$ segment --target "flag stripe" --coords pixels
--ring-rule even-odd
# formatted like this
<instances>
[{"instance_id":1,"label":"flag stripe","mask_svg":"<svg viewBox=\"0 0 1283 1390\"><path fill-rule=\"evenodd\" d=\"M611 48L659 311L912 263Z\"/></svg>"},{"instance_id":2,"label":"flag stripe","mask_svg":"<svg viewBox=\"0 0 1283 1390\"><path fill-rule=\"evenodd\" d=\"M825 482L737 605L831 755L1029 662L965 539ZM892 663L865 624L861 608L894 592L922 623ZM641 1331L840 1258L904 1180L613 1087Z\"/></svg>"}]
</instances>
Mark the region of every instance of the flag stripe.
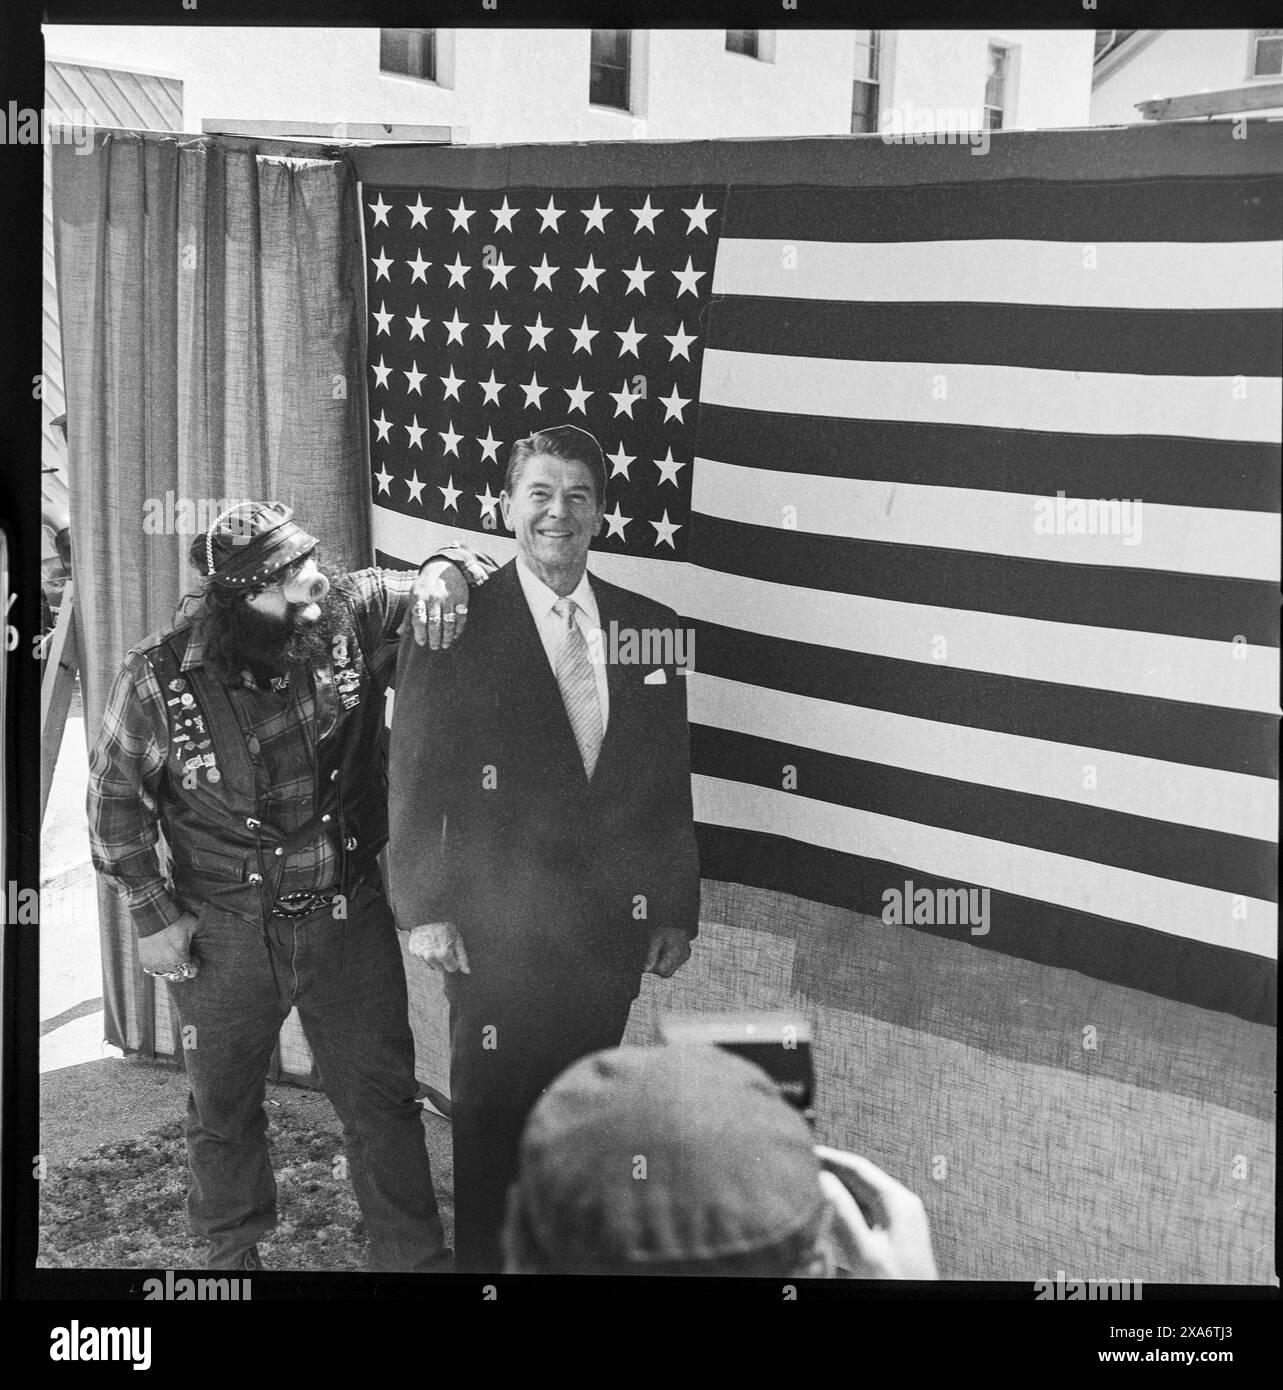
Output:
<instances>
[{"instance_id":1,"label":"flag stripe","mask_svg":"<svg viewBox=\"0 0 1283 1390\"><path fill-rule=\"evenodd\" d=\"M918 240L872 242L803 239L796 235L781 239L722 237L713 287L718 295L765 297L799 334L809 324L817 342L836 332L839 344L858 344L864 322L870 336L893 318L906 322L909 345L924 339L930 318L938 318L945 344L974 332L972 352L985 343L1011 341L1055 351L1062 334L1067 358L1084 351L1091 362L1090 325L1101 317L1082 310L1109 310L1111 336L1096 336L1097 370L1120 370L1107 362L1125 362L1124 347L1137 344L1162 351L1146 339L1171 318L1169 350L1193 356L1198 342L1180 342L1192 325L1180 322L1183 311L1203 311L1214 341L1251 343L1268 356L1277 350L1266 337L1275 314L1237 314L1283 307L1283 241L1209 242L1197 246L1169 243L1093 243L999 239L960 241ZM1191 253L1205 260L1198 277L1186 273ZM863 357L868 353L836 347L831 355ZM899 355L908 351L889 335L882 341ZM1038 345L1036 322L1045 321L1047 338ZM850 315L850 303L862 305L858 321ZM1034 314L995 306L1034 307ZM977 306L964 314L956 305ZM934 355L955 360L939 348ZM991 360L965 355L958 360Z\"/></svg>"},{"instance_id":2,"label":"flag stripe","mask_svg":"<svg viewBox=\"0 0 1283 1390\"><path fill-rule=\"evenodd\" d=\"M749 620L760 634L907 661L946 660L952 666L991 674L1274 714L1278 713L1278 649L1248 644L1242 660L1227 659L1227 643L929 606L807 589L703 568L672 564L657 566L635 556L602 553L593 557L592 570L608 581L630 587L671 606L687 618L739 629ZM455 529L380 508L379 544L390 554L410 556L414 565L460 535ZM506 560L516 552L510 536L477 537L491 553ZM941 635L947 639L947 656L937 657Z\"/></svg>"},{"instance_id":3,"label":"flag stripe","mask_svg":"<svg viewBox=\"0 0 1283 1390\"><path fill-rule=\"evenodd\" d=\"M1207 768L1265 781L1273 789L1278 770L1276 719L1267 714L1209 707L1004 677L950 667L887 659L810 644L701 621L696 626L696 669L720 680L869 710L896 712L927 725L935 721L1105 753L1122 753L1176 767ZM379 551L375 562L387 568L412 568L420 562ZM487 540L483 547L498 555L502 545ZM789 724L790 736L801 726Z\"/></svg>"},{"instance_id":4,"label":"flag stripe","mask_svg":"<svg viewBox=\"0 0 1283 1390\"><path fill-rule=\"evenodd\" d=\"M998 428L824 418L809 419L802 428L794 415L705 405L701 408L700 439L704 454L741 465L825 476L1052 496L1061 490L1078 497L1142 497L1147 503L1274 512L1279 511L1281 450L1274 444L1145 436L1093 436Z\"/></svg>"},{"instance_id":5,"label":"flag stripe","mask_svg":"<svg viewBox=\"0 0 1283 1390\"><path fill-rule=\"evenodd\" d=\"M1065 500L991 491L809 475L696 457L691 506L706 517L762 528L795 528L801 532L873 542L981 552L1063 564L1118 566L1258 580L1270 585L1281 561L1277 519L1266 513L1168 506L1141 499L1083 500L1075 493ZM1113 534L1056 534L1052 528L1090 525L1099 532L1112 527Z\"/></svg>"},{"instance_id":6,"label":"flag stripe","mask_svg":"<svg viewBox=\"0 0 1283 1390\"><path fill-rule=\"evenodd\" d=\"M1079 971L1082 975L1269 1025L1276 1017L1277 963L1261 956L1156 931L1108 915L1114 902L1101 901L1098 912L1073 910L1046 900L1040 891L1027 897L999 891L990 892L991 932L982 936L952 925L913 924L899 929L964 940L974 946L1037 963ZM957 877L932 875L917 867L907 874L902 863L842 852L793 839L784 841L766 832L703 823L697 827L703 877L762 888L880 917L888 888L903 888L904 880L933 891L964 886ZM793 940L796 923L785 915L775 929Z\"/></svg>"},{"instance_id":7,"label":"flag stripe","mask_svg":"<svg viewBox=\"0 0 1283 1390\"><path fill-rule=\"evenodd\" d=\"M906 304L825 302L801 296L786 301L740 292L714 304L710 312L710 333L722 350L751 352L767 340L778 354L864 361L953 362L1062 371L1184 377L1277 376L1283 369L1283 312L1210 309L1114 311L1104 332L1100 310L1036 304L932 302Z\"/></svg>"},{"instance_id":8,"label":"flag stripe","mask_svg":"<svg viewBox=\"0 0 1283 1390\"><path fill-rule=\"evenodd\" d=\"M809 416L880 419L973 425L1001 422L1007 427L1093 434L1156 434L1279 443L1283 397L1278 379L1259 378L1148 376L1120 373L1071 372L954 362L836 361L818 357L729 351L706 346L700 399L713 404Z\"/></svg>"},{"instance_id":9,"label":"flag stripe","mask_svg":"<svg viewBox=\"0 0 1283 1390\"><path fill-rule=\"evenodd\" d=\"M914 853L926 828L1040 852L1099 868L1136 872L1168 886L1181 885L1222 893L1226 917L1232 895L1240 892L1262 902L1274 902L1277 894L1273 846L1264 840L1227 835L1050 798L899 768L877 761L851 759L802 747L787 729L767 739L697 725L692 732L692 763L697 776L738 785L746 798L781 790L802 804L792 810L795 837L804 839L806 819L821 804L826 815L845 810L857 816L871 814L890 822L902 849ZM854 838L829 846L848 851L863 844ZM917 828L909 835L899 828L910 823ZM1001 887L1003 883L982 878L973 880Z\"/></svg>"},{"instance_id":10,"label":"flag stripe","mask_svg":"<svg viewBox=\"0 0 1283 1390\"><path fill-rule=\"evenodd\" d=\"M1189 293L1183 282L1203 279L1205 248L1254 242L1277 242L1283 225L1283 189L1273 173L1266 177L1200 179L1189 177L1056 183L1043 177L1028 182L968 183L954 181L919 187L884 187L856 195L848 188L740 186L728 190L725 224L735 240L802 241L867 244L886 243L1076 243L1081 267L1083 247L1136 246L1139 260L1151 244L1165 263L1181 266L1168 282L1168 296ZM1139 282L1148 283L1148 268L1136 265ZM1190 276L1191 256L1198 256L1199 275ZM1184 244L1184 261L1166 260L1175 257Z\"/></svg>"},{"instance_id":11,"label":"flag stripe","mask_svg":"<svg viewBox=\"0 0 1283 1390\"><path fill-rule=\"evenodd\" d=\"M938 877L956 885L981 885L1017 897L1035 898L1083 913L1096 913L1106 906L1113 917L1156 932L1275 960L1277 911L1273 902L1241 894L1245 921L1233 918L1234 898L1230 893L1042 850L811 799L792 793L699 774L693 777L696 817L702 822L735 830L761 832L794 843L806 843L844 853L859 845L863 856ZM899 886L894 877L881 887Z\"/></svg>"},{"instance_id":12,"label":"flag stripe","mask_svg":"<svg viewBox=\"0 0 1283 1390\"><path fill-rule=\"evenodd\" d=\"M932 721L1125 754L1162 762L1248 774L1271 781L1278 776L1277 720L1268 714L1210 707L1003 677L946 666L893 660L793 641L702 621L697 624L696 666L701 672L733 682Z\"/></svg>"},{"instance_id":13,"label":"flag stripe","mask_svg":"<svg viewBox=\"0 0 1283 1390\"><path fill-rule=\"evenodd\" d=\"M775 741L785 729L796 746L850 760L866 759L873 748L881 765L1125 814L1264 841L1277 838L1277 784L1269 778L1191 766L1101 749L1015 735L804 696L709 674L697 666L688 684L690 720L696 724L761 740ZM852 772L853 784L864 784L863 775ZM697 633L696 662L703 657Z\"/></svg>"},{"instance_id":14,"label":"flag stripe","mask_svg":"<svg viewBox=\"0 0 1283 1390\"><path fill-rule=\"evenodd\" d=\"M774 526L757 526L696 514L691 523L702 566L809 590L833 590L869 598L1036 620L1054 615L1056 622L1220 643L1212 655L1216 662L1233 655L1230 643L1236 635L1264 648L1277 641L1277 592L1273 583L1103 565L1059 564L1052 561L936 548L936 537L924 529L922 538L932 544L895 543L811 534L782 525L783 512ZM1125 549L1119 538L1090 538L1097 542ZM989 538L977 531L973 542L983 545ZM954 492L960 506L971 494ZM799 519L819 514L801 511Z\"/></svg>"}]
</instances>

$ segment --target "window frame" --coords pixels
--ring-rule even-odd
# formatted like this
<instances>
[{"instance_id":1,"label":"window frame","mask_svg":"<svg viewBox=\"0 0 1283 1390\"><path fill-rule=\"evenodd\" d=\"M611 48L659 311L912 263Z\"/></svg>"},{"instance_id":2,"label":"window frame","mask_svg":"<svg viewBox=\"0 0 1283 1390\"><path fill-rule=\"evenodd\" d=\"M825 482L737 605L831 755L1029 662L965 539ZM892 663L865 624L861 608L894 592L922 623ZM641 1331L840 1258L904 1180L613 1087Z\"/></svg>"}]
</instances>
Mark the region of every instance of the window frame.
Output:
<instances>
[{"instance_id":1,"label":"window frame","mask_svg":"<svg viewBox=\"0 0 1283 1390\"><path fill-rule=\"evenodd\" d=\"M1271 32L1263 29L1251 29L1249 33L1247 72L1247 79L1254 81L1276 81L1283 80L1283 54L1280 63L1281 71L1273 73L1260 73L1256 71L1261 41L1279 44L1283 49L1283 29L1275 30Z\"/></svg>"},{"instance_id":2,"label":"window frame","mask_svg":"<svg viewBox=\"0 0 1283 1390\"><path fill-rule=\"evenodd\" d=\"M1012 80L1014 69L1012 46L989 40L986 53L987 62L996 52L1002 56L1002 65L1000 70L1002 106L994 106L989 103L988 91L990 76L987 66L986 70L982 106L982 130L1001 130L1005 128L1005 118L1012 106ZM990 113L995 111L999 114L999 122L996 126L991 122Z\"/></svg>"},{"instance_id":3,"label":"window frame","mask_svg":"<svg viewBox=\"0 0 1283 1390\"><path fill-rule=\"evenodd\" d=\"M593 69L607 67L593 57L593 35L607 31L590 29L588 104L592 109L630 115L634 114L634 76L633 72L635 51L634 32L630 29L609 31L626 35L626 50L622 67L611 65L606 70L615 72L622 71L624 76L624 105L605 103L594 98L593 83Z\"/></svg>"},{"instance_id":4,"label":"window frame","mask_svg":"<svg viewBox=\"0 0 1283 1390\"><path fill-rule=\"evenodd\" d=\"M882 70L884 50L883 31L871 28L868 32L870 36L870 43L864 44L857 39L855 45L857 50L866 50L870 56L870 65L875 75L871 77L852 76L852 99L850 121L852 134L862 134L877 133L879 126L883 88ZM866 129L856 130L855 92L860 88L872 89L874 97L871 125Z\"/></svg>"},{"instance_id":5,"label":"window frame","mask_svg":"<svg viewBox=\"0 0 1283 1390\"><path fill-rule=\"evenodd\" d=\"M441 60L440 31L436 28L410 29L379 29L380 40L379 72L381 76L401 78L418 82L425 82L440 86ZM383 47L385 34L413 35L419 37L428 36L430 48L431 74L428 75L384 67ZM409 60L409 51L407 45L407 63Z\"/></svg>"}]
</instances>

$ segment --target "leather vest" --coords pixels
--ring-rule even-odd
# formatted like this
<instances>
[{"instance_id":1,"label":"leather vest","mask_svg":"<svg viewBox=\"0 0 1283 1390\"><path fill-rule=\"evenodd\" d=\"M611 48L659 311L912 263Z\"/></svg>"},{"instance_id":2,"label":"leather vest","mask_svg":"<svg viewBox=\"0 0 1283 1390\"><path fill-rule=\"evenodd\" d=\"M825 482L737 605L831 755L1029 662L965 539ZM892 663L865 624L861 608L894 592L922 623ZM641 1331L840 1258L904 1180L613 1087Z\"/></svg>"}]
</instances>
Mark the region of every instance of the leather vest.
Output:
<instances>
[{"instance_id":1,"label":"leather vest","mask_svg":"<svg viewBox=\"0 0 1283 1390\"><path fill-rule=\"evenodd\" d=\"M335 586L344 602L330 657L312 670L315 715L307 736L316 770L308 819L290 834L271 821L274 804L257 796L254 760L258 755L257 739L244 733L225 686L200 664L183 671L182 662L195 628L181 625L146 651L169 710L169 753L160 795L161 822L170 854L173 896L181 903L207 902L256 923L277 897L287 856L311 844L321 832L329 837L340 865L336 885L347 896L375 864L387 837L384 687L372 675L362 650L350 598L342 594L341 581Z\"/></svg>"}]
</instances>

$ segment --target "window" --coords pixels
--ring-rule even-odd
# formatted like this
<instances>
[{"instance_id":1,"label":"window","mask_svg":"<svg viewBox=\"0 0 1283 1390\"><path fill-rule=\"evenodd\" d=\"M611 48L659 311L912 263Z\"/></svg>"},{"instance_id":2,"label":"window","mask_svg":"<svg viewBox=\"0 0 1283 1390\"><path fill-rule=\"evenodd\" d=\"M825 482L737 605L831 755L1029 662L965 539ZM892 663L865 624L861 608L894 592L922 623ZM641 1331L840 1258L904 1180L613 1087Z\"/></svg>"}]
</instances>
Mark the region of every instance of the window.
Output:
<instances>
[{"instance_id":1,"label":"window","mask_svg":"<svg viewBox=\"0 0 1283 1390\"><path fill-rule=\"evenodd\" d=\"M880 65L881 31L855 31L855 77L853 87L851 133L877 132L878 127L880 92Z\"/></svg>"},{"instance_id":2,"label":"window","mask_svg":"<svg viewBox=\"0 0 1283 1390\"><path fill-rule=\"evenodd\" d=\"M1008 49L990 44L988 51L988 72L985 86L984 107L984 128L994 130L1003 129L1004 112L1008 97L1007 90L1008 68Z\"/></svg>"},{"instance_id":3,"label":"window","mask_svg":"<svg viewBox=\"0 0 1283 1390\"><path fill-rule=\"evenodd\" d=\"M592 105L611 107L627 111L630 107L630 88L629 75L631 44L631 31L622 29L593 29L591 33L590 85L589 100Z\"/></svg>"},{"instance_id":4,"label":"window","mask_svg":"<svg viewBox=\"0 0 1283 1390\"><path fill-rule=\"evenodd\" d=\"M1283 76L1283 29L1257 29L1253 35L1253 44L1251 76Z\"/></svg>"},{"instance_id":5,"label":"window","mask_svg":"<svg viewBox=\"0 0 1283 1390\"><path fill-rule=\"evenodd\" d=\"M726 34L726 50L756 59L759 55L758 31L745 29L727 29Z\"/></svg>"},{"instance_id":6,"label":"window","mask_svg":"<svg viewBox=\"0 0 1283 1390\"><path fill-rule=\"evenodd\" d=\"M380 71L436 81L437 75L436 29L380 29Z\"/></svg>"}]
</instances>

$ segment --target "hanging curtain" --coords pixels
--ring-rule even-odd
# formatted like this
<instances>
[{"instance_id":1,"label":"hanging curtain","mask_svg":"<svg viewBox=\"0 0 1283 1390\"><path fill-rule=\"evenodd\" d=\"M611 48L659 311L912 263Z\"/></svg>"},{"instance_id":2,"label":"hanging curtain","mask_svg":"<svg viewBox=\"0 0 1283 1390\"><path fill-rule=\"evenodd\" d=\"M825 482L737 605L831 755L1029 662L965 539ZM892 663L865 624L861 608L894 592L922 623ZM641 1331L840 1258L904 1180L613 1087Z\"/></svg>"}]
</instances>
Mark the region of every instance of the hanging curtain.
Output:
<instances>
[{"instance_id":1,"label":"hanging curtain","mask_svg":"<svg viewBox=\"0 0 1283 1390\"><path fill-rule=\"evenodd\" d=\"M54 145L52 182L54 235L66 391L76 610L87 740L96 738L110 685L128 647L170 623L176 604L198 579L186 556L194 534L211 524L221 506L241 498L284 500L320 540L328 560L359 568L371 560L363 426L362 255L355 176L347 160L273 157L209 139L117 132L104 135L86 155L70 145ZM131 1052L178 1054L166 991L140 972L131 923L113 892L98 886L107 1041ZM312 1063L295 1018L282 1033L280 1056L285 1075L308 1076Z\"/></svg>"}]
</instances>

